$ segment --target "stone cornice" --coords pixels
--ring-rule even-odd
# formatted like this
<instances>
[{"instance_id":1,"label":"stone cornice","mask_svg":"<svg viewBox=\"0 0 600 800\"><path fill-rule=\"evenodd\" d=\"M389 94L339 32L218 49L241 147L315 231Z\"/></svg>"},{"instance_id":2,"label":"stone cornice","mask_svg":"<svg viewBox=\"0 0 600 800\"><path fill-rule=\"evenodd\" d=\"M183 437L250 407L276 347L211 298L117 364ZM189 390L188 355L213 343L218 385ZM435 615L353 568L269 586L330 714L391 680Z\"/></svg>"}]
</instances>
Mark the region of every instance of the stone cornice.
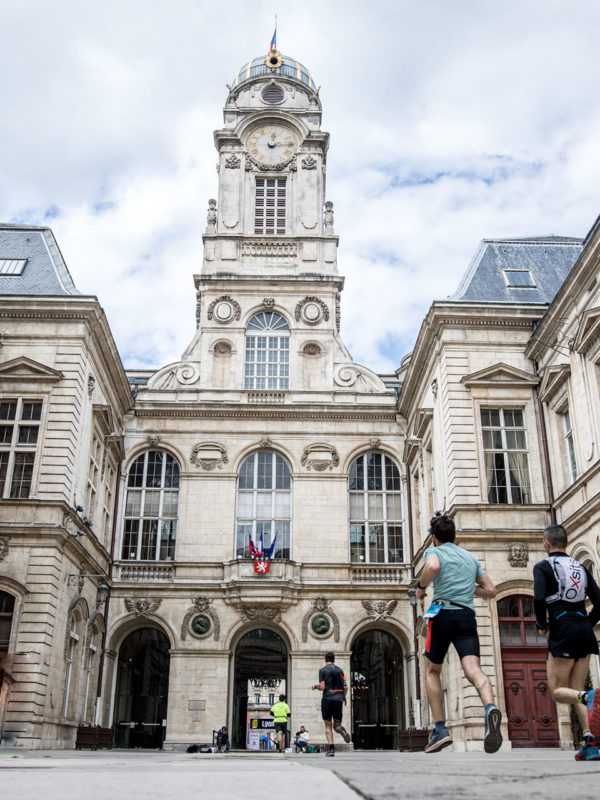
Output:
<instances>
[{"instance_id":1,"label":"stone cornice","mask_svg":"<svg viewBox=\"0 0 600 800\"><path fill-rule=\"evenodd\" d=\"M199 404L182 408L174 404L160 404L154 407L136 407L133 414L139 418L160 418L171 417L176 418L235 419L277 419L282 420L291 419L312 420L316 419L349 421L366 420L374 422L386 422L397 423L395 407L373 409L372 407L356 406L342 410L338 404L330 409L300 408L296 406L275 405L234 405L226 407L206 406Z\"/></svg>"},{"instance_id":2,"label":"stone cornice","mask_svg":"<svg viewBox=\"0 0 600 800\"><path fill-rule=\"evenodd\" d=\"M571 373L571 368L570 364L562 364L560 365L554 365L549 367L544 370L539 392L539 397L542 402L549 402L561 388L568 379Z\"/></svg>"},{"instance_id":3,"label":"stone cornice","mask_svg":"<svg viewBox=\"0 0 600 800\"><path fill-rule=\"evenodd\" d=\"M408 418L425 376L432 366L432 357L436 347L440 345L440 334L444 328L463 328L478 329L495 328L532 330L533 323L540 319L546 307L542 305L536 306L531 305L434 302L421 326L410 361L400 394L398 408L401 414Z\"/></svg>"}]
</instances>

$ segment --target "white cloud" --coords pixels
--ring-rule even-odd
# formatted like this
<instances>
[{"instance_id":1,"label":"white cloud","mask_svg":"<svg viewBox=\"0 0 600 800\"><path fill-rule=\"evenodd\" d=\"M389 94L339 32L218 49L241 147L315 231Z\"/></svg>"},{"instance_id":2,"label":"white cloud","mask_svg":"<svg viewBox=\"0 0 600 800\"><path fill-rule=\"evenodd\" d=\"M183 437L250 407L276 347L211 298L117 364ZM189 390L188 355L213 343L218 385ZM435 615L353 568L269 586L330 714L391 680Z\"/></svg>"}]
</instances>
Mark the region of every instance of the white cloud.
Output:
<instances>
[{"instance_id":1,"label":"white cloud","mask_svg":"<svg viewBox=\"0 0 600 800\"><path fill-rule=\"evenodd\" d=\"M377 369L394 369L411 345L430 302L454 292L482 237L556 233L584 236L598 212L600 114L594 99L600 59L597 43L600 7L594 0L459 1L351 0L307 1L279 12L279 48L305 63L322 89L323 127L331 132L327 189L335 205L340 271L347 277L342 306L342 333L356 360ZM105 0L101 5L69 0L26 0L3 9L3 46L0 56L5 110L0 135L3 158L0 219L44 223L46 213L79 289L99 296L126 364L159 366L177 359L195 333L193 274L200 270L207 198L216 195L217 180L212 131L221 125L226 86L243 63L267 49L273 26L272 3L232 0L225 6L202 0Z\"/></svg>"}]
</instances>

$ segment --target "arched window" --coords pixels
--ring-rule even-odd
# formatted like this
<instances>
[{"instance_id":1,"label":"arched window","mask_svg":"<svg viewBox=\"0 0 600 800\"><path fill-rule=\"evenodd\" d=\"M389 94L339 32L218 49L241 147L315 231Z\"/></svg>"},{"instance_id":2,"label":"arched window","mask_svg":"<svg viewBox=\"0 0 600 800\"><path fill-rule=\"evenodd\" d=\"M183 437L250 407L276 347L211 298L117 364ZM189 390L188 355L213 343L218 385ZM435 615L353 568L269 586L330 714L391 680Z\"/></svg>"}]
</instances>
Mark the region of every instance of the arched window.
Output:
<instances>
[{"instance_id":1,"label":"arched window","mask_svg":"<svg viewBox=\"0 0 600 800\"><path fill-rule=\"evenodd\" d=\"M280 315L274 312L261 312L251 318L248 324L246 333L245 368L245 389L256 390L289 390L289 341L290 333L287 321Z\"/></svg>"},{"instance_id":2,"label":"arched window","mask_svg":"<svg viewBox=\"0 0 600 800\"><path fill-rule=\"evenodd\" d=\"M270 546L276 534L278 536L272 558L290 558L291 488L291 470L284 458L271 451L259 451L245 458L240 468L238 478L236 555L249 557L249 535L256 546L260 545L261 535L265 550Z\"/></svg>"},{"instance_id":3,"label":"arched window","mask_svg":"<svg viewBox=\"0 0 600 800\"><path fill-rule=\"evenodd\" d=\"M76 682L78 647L80 638L79 627L80 620L78 614L74 612L69 618L67 628L67 632L65 646L65 673L63 689L62 718L70 718L73 716L72 711L73 703L72 699L73 695L73 686Z\"/></svg>"},{"instance_id":4,"label":"arched window","mask_svg":"<svg viewBox=\"0 0 600 800\"><path fill-rule=\"evenodd\" d=\"M180 478L180 468L174 457L164 451L152 450L144 453L134 460L128 471L123 534L122 559L127 560L172 560L175 554Z\"/></svg>"},{"instance_id":5,"label":"arched window","mask_svg":"<svg viewBox=\"0 0 600 800\"><path fill-rule=\"evenodd\" d=\"M5 592L0 590L0 652L8 650L10 639L15 600L14 596Z\"/></svg>"},{"instance_id":6,"label":"arched window","mask_svg":"<svg viewBox=\"0 0 600 800\"><path fill-rule=\"evenodd\" d=\"M350 554L351 562L368 563L396 563L404 561L402 527L401 479L398 467L389 457L381 453L371 452L359 456L351 465L349 476Z\"/></svg>"}]
</instances>

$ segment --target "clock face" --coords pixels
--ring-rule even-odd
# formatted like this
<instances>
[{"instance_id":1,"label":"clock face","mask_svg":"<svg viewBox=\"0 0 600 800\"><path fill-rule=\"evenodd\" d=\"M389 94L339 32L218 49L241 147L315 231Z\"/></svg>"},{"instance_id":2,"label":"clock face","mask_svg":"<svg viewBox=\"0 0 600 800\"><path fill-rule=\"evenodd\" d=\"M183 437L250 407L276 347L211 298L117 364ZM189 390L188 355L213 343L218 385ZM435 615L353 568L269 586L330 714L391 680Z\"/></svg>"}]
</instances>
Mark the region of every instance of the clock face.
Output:
<instances>
[{"instance_id":1,"label":"clock face","mask_svg":"<svg viewBox=\"0 0 600 800\"><path fill-rule=\"evenodd\" d=\"M269 124L255 128L250 132L247 142L247 148L250 155L255 161L262 165L280 165L288 161L295 155L296 147L296 138L290 129L282 125L276 124Z\"/></svg>"}]
</instances>

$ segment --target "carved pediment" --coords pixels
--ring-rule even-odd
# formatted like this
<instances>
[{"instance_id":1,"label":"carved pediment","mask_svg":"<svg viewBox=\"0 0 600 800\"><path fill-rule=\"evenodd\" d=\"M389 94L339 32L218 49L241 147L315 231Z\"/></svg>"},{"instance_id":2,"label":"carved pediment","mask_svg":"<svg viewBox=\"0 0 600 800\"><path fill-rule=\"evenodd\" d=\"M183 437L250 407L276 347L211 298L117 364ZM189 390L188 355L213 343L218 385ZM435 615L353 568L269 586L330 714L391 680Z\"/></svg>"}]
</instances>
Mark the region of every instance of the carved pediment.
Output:
<instances>
[{"instance_id":1,"label":"carved pediment","mask_svg":"<svg viewBox=\"0 0 600 800\"><path fill-rule=\"evenodd\" d=\"M0 364L0 378L5 381L9 380L20 381L53 382L57 382L63 378L63 373L26 357L19 357Z\"/></svg>"},{"instance_id":2,"label":"carved pediment","mask_svg":"<svg viewBox=\"0 0 600 800\"><path fill-rule=\"evenodd\" d=\"M568 379L571 373L571 368L569 364L560 364L562 365L551 366L545 369L540 386L540 399L544 402L548 402L552 399L565 383Z\"/></svg>"},{"instance_id":3,"label":"carved pediment","mask_svg":"<svg viewBox=\"0 0 600 800\"><path fill-rule=\"evenodd\" d=\"M600 307L596 307L586 310L581 318L581 320L574 344L574 351L584 354L587 353L594 343L600 336Z\"/></svg>"},{"instance_id":4,"label":"carved pediment","mask_svg":"<svg viewBox=\"0 0 600 800\"><path fill-rule=\"evenodd\" d=\"M418 409L416 418L414 423L413 432L414 437L422 439L433 418L433 408L421 408Z\"/></svg>"},{"instance_id":5,"label":"carved pediment","mask_svg":"<svg viewBox=\"0 0 600 800\"><path fill-rule=\"evenodd\" d=\"M471 374L462 377L461 381L466 387L475 386L482 386L507 385L525 387L533 387L539 382L539 378L533 374L516 368L502 362L496 364Z\"/></svg>"}]
</instances>

